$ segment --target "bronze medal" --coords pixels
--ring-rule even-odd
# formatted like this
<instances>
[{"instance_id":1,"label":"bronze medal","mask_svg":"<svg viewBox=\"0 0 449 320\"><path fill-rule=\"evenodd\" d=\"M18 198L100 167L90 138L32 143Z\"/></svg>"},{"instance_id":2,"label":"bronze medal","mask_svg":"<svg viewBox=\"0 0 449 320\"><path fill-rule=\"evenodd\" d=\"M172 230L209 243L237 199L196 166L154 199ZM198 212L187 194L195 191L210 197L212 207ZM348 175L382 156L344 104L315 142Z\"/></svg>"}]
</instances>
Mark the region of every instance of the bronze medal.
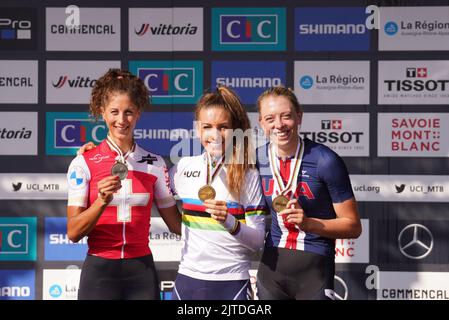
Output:
<instances>
[{"instance_id":1,"label":"bronze medal","mask_svg":"<svg viewBox=\"0 0 449 320\"><path fill-rule=\"evenodd\" d=\"M272 206L274 210L278 213L285 209L289 200L286 196L281 194L275 197L272 202Z\"/></svg>"},{"instance_id":2,"label":"bronze medal","mask_svg":"<svg viewBox=\"0 0 449 320\"><path fill-rule=\"evenodd\" d=\"M111 175L115 176L119 176L120 180L124 180L127 177L128 173L128 169L126 165L124 163L120 162L116 162L112 167L111 171Z\"/></svg>"},{"instance_id":3,"label":"bronze medal","mask_svg":"<svg viewBox=\"0 0 449 320\"><path fill-rule=\"evenodd\" d=\"M216 195L216 192L214 188L209 185L205 185L199 189L198 194L199 199L203 202L206 200L210 199L214 199Z\"/></svg>"}]
</instances>

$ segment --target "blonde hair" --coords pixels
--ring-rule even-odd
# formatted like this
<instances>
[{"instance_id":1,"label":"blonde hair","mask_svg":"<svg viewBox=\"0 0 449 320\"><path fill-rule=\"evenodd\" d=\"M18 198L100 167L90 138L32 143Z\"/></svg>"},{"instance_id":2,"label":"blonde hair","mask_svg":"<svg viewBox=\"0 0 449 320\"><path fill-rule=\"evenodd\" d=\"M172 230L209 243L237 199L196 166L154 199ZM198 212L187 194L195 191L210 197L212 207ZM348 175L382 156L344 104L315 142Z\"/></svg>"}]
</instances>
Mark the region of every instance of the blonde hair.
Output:
<instances>
[{"instance_id":1,"label":"blonde hair","mask_svg":"<svg viewBox=\"0 0 449 320\"><path fill-rule=\"evenodd\" d=\"M202 109L217 108L224 109L230 118L231 125L233 130L240 129L244 132L252 127L245 109L236 93L228 87L224 86L220 86L213 92L208 92L202 95L195 108L195 120L199 121L199 115ZM239 200L243 190L245 175L248 170L255 167L253 161L250 161L250 156L253 155L253 149L252 142L250 138L244 139L236 139L232 143L232 159L224 159L227 164L227 181L231 194L234 194ZM243 161L238 157L243 153Z\"/></svg>"},{"instance_id":2,"label":"blonde hair","mask_svg":"<svg viewBox=\"0 0 449 320\"><path fill-rule=\"evenodd\" d=\"M301 106L296 96L293 91L293 90L284 86L275 86L277 87L272 87L264 91L258 98L256 104L258 110L260 115L261 109L261 103L264 98L271 96L282 96L288 99L294 108L297 113L302 113L303 111Z\"/></svg>"}]
</instances>

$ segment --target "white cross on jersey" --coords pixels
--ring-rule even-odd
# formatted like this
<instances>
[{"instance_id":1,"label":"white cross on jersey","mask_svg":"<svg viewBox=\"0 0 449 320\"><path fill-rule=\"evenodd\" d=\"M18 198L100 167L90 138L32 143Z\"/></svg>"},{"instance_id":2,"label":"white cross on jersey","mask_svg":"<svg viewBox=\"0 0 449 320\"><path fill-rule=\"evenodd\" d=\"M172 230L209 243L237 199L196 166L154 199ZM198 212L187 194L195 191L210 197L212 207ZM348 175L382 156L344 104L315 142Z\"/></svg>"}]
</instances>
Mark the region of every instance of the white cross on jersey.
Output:
<instances>
[{"instance_id":1,"label":"white cross on jersey","mask_svg":"<svg viewBox=\"0 0 449 320\"><path fill-rule=\"evenodd\" d=\"M113 200L108 204L111 206L117 206L117 222L131 222L131 210L133 206L145 206L148 204L150 197L150 193L132 193L132 179L126 179L122 181L122 188L118 192L113 194Z\"/></svg>"}]
</instances>

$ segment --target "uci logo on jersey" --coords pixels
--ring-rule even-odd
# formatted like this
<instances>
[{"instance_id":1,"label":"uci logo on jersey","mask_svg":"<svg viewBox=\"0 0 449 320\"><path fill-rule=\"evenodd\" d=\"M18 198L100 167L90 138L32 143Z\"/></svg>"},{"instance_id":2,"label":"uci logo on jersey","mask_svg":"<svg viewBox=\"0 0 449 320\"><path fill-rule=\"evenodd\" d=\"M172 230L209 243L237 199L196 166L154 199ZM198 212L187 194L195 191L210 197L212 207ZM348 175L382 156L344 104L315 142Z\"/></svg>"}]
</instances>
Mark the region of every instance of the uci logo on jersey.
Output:
<instances>
[{"instance_id":1,"label":"uci logo on jersey","mask_svg":"<svg viewBox=\"0 0 449 320\"><path fill-rule=\"evenodd\" d=\"M91 141L98 145L102 140L106 138L107 133L107 129L104 121L96 121L90 119L88 114L84 112L50 112L46 114L46 120L47 124L46 129L46 150L47 154L56 155L75 155L77 150L84 144L89 141Z\"/></svg>"},{"instance_id":2,"label":"uci logo on jersey","mask_svg":"<svg viewBox=\"0 0 449 320\"><path fill-rule=\"evenodd\" d=\"M166 104L183 103L190 104L196 102L201 94L203 85L203 66L201 61L131 61L129 64L129 70L138 76L143 81L150 92L151 98L154 103Z\"/></svg>"},{"instance_id":3,"label":"uci logo on jersey","mask_svg":"<svg viewBox=\"0 0 449 320\"><path fill-rule=\"evenodd\" d=\"M286 46L286 18L285 8L216 8L212 10L212 49L216 51L278 51L285 50Z\"/></svg>"}]
</instances>

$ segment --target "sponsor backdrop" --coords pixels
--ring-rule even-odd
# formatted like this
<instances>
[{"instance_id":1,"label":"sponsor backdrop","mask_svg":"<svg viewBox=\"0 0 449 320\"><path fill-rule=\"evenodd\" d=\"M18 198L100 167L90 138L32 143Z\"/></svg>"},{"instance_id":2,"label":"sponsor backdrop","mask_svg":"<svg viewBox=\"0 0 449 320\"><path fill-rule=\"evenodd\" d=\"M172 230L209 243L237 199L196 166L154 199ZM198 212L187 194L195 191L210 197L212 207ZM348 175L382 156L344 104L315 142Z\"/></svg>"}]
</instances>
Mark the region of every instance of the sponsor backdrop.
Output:
<instances>
[{"instance_id":1,"label":"sponsor backdrop","mask_svg":"<svg viewBox=\"0 0 449 320\"><path fill-rule=\"evenodd\" d=\"M98 77L111 67L124 67L142 78L152 94L152 110L144 113L135 130L135 137L141 146L162 155L170 166L182 155L198 154L201 150L195 131L192 109L204 90L223 84L233 87L242 98L251 119L257 144L262 144L255 101L258 95L270 86L285 84L294 90L305 110L300 135L327 145L342 156L349 170L363 225L363 235L358 239L336 240L336 298L341 299L449 299L449 260L448 256L449 194L449 1L324 1L217 1L143 1L76 1L79 10L69 1L17 1L3 0L0 5L0 300L19 299L76 299L81 266L87 250L86 237L74 245L66 236L67 169L78 148L89 140L98 143L108 134L103 121L94 122L87 112L90 92ZM160 279L161 299L170 299L180 257L181 239L169 232L155 209L149 236ZM251 274L252 285L257 279L258 254L254 255ZM379 11L365 11L368 4L377 4Z\"/></svg>"}]
</instances>

